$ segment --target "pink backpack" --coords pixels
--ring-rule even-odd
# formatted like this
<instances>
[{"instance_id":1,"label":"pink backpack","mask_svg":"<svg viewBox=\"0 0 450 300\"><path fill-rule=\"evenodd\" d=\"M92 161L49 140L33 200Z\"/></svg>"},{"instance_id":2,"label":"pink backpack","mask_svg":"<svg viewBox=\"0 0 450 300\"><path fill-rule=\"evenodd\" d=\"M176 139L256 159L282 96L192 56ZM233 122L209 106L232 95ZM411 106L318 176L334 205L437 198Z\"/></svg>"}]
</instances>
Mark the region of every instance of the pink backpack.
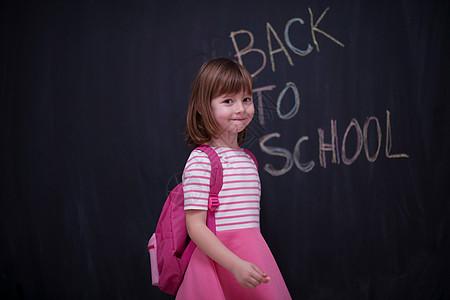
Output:
<instances>
[{"instance_id":1,"label":"pink backpack","mask_svg":"<svg viewBox=\"0 0 450 300\"><path fill-rule=\"evenodd\" d=\"M150 256L152 279L152 284L158 286L160 290L171 295L175 295L182 281L189 261L196 246L188 237L185 220L184 201L183 185L180 183L171 191L163 207L155 232L150 239L148 243L148 248ZM215 235L215 220L214 211L219 205L218 194L222 188L223 174L223 170L218 155L212 148L207 145L203 145L197 148L207 154L211 163L211 175L210 192L207 219L207 226Z\"/></svg>"},{"instance_id":2,"label":"pink backpack","mask_svg":"<svg viewBox=\"0 0 450 300\"><path fill-rule=\"evenodd\" d=\"M179 183L170 193L163 207L155 232L151 237L148 243L148 250L150 254L150 258L152 279L152 284L159 287L160 290L171 295L175 295L183 279L185 271L193 252L196 247L195 243L189 239L187 232L185 220L183 184ZM210 160L211 166L210 192L206 224L208 228L216 235L215 216L215 211L219 206L219 202L218 195L222 187L223 179L223 169L219 157L215 151L207 145L202 145L196 149L206 152ZM256 158L249 150L243 149L252 159L258 168Z\"/></svg>"}]
</instances>

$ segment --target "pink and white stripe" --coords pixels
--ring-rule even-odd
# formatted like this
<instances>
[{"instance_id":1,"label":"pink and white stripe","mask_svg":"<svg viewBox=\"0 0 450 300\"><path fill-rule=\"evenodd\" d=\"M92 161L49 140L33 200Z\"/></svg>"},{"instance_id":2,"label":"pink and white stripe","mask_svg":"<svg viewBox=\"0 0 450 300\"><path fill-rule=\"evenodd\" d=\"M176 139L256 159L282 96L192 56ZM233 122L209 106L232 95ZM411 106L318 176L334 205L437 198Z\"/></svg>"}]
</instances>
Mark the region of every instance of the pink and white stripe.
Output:
<instances>
[{"instance_id":1,"label":"pink and white stripe","mask_svg":"<svg viewBox=\"0 0 450 300\"><path fill-rule=\"evenodd\" d=\"M216 211L216 230L221 231L259 227L260 205L261 190L259 177L257 169L253 161L242 149L214 148L218 155L222 164L223 170L223 185L219 195L220 206ZM211 173L211 165L207 155L201 151L194 150L191 154L187 162L183 175L183 186L185 201L185 210L195 209L196 210L207 210L209 191L209 185Z\"/></svg>"}]
</instances>

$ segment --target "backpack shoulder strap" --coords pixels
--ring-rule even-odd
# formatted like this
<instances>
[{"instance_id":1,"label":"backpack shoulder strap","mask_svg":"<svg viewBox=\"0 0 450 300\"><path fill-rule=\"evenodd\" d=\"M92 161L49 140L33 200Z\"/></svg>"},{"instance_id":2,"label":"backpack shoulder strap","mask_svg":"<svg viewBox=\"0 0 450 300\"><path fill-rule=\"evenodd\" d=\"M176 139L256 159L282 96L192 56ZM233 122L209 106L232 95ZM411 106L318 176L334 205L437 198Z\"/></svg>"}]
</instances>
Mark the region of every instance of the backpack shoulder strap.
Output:
<instances>
[{"instance_id":1,"label":"backpack shoulder strap","mask_svg":"<svg viewBox=\"0 0 450 300\"><path fill-rule=\"evenodd\" d=\"M210 159L211 165L210 193L208 203L207 221L206 219L207 227L216 235L215 216L215 210L220 206L218 195L222 187L223 183L223 169L218 154L208 145L205 144L198 147L197 149L202 151L206 153Z\"/></svg>"},{"instance_id":2,"label":"backpack shoulder strap","mask_svg":"<svg viewBox=\"0 0 450 300\"><path fill-rule=\"evenodd\" d=\"M211 165L211 170L210 193L210 198L213 197L217 198L223 184L223 170L221 162L219 157L215 150L208 145L205 144L198 147L197 149L203 151L208 155ZM215 210L218 206L218 201L217 206L214 202L211 208L211 202L208 208Z\"/></svg>"}]
</instances>

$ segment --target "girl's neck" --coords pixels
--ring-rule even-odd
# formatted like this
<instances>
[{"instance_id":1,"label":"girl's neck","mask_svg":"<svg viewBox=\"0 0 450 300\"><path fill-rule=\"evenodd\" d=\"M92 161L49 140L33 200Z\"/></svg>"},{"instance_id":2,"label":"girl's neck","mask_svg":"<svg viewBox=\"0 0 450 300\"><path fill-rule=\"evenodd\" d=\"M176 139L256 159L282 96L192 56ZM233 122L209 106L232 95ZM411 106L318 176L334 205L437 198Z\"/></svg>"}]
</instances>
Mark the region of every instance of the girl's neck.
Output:
<instances>
[{"instance_id":1,"label":"girl's neck","mask_svg":"<svg viewBox=\"0 0 450 300\"><path fill-rule=\"evenodd\" d=\"M240 148L237 141L237 134L236 136L230 137L226 137L222 136L216 139L211 139L209 143L208 144L213 147L217 147L230 148L238 149Z\"/></svg>"}]
</instances>

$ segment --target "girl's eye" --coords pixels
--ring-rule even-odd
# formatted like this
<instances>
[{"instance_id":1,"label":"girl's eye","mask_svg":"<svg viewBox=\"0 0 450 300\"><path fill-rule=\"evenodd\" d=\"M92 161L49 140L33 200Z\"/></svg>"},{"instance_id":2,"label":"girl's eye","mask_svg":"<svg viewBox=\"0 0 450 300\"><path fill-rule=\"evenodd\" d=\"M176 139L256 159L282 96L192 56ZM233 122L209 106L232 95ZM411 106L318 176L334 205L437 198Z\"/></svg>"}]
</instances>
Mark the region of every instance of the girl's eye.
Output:
<instances>
[{"instance_id":1,"label":"girl's eye","mask_svg":"<svg viewBox=\"0 0 450 300\"><path fill-rule=\"evenodd\" d=\"M224 103L229 104L233 103L232 102L232 100L231 99L228 99L224 100Z\"/></svg>"},{"instance_id":2,"label":"girl's eye","mask_svg":"<svg viewBox=\"0 0 450 300\"><path fill-rule=\"evenodd\" d=\"M244 99L244 102L251 102L252 100L252 99L248 97Z\"/></svg>"}]
</instances>

